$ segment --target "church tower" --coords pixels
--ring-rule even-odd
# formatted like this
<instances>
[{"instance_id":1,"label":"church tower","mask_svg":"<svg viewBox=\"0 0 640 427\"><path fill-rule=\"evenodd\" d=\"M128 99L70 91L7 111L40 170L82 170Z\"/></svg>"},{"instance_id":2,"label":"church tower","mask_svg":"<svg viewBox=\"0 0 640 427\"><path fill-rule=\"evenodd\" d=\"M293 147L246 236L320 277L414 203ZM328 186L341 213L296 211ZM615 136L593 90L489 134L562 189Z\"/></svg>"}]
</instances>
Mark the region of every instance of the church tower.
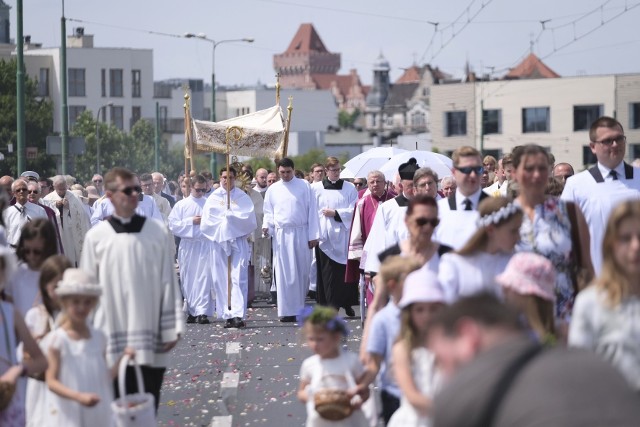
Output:
<instances>
[{"instance_id":1,"label":"church tower","mask_svg":"<svg viewBox=\"0 0 640 427\"><path fill-rule=\"evenodd\" d=\"M335 76L340 68L341 64L340 54L329 52L311 23L305 23L300 26L286 51L281 54L274 55L274 70L280 74L280 82L283 88L294 88L317 89L317 84L314 80L314 76L323 75Z\"/></svg>"},{"instance_id":2,"label":"church tower","mask_svg":"<svg viewBox=\"0 0 640 427\"><path fill-rule=\"evenodd\" d=\"M373 66L374 73L373 84L366 98L366 109L365 114L366 128L375 130L371 132L374 136L373 146L380 146L383 140L384 124L384 107L390 92L390 83L389 76L390 66L388 62L380 52L380 54Z\"/></svg>"}]
</instances>

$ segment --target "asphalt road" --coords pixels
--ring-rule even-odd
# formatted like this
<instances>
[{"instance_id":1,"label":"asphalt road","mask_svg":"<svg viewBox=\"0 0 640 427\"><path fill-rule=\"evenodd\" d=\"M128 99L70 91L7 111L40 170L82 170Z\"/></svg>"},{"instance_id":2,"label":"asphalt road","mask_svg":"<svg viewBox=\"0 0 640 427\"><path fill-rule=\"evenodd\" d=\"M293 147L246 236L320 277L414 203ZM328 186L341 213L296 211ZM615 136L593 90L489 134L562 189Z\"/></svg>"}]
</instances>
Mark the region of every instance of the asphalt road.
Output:
<instances>
[{"instance_id":1,"label":"asphalt road","mask_svg":"<svg viewBox=\"0 0 640 427\"><path fill-rule=\"evenodd\" d=\"M246 329L223 329L223 321L215 321L208 325L189 324L185 335L172 352L170 365L165 376L158 415L159 426L218 426L222 427L241 426L303 426L306 418L305 407L295 398L299 380L299 371L302 361L311 355L305 343L298 325L278 322L276 308L267 304L266 299L258 299L248 312ZM351 333L344 344L352 351L358 351L361 334L360 318L347 319Z\"/></svg>"}]
</instances>

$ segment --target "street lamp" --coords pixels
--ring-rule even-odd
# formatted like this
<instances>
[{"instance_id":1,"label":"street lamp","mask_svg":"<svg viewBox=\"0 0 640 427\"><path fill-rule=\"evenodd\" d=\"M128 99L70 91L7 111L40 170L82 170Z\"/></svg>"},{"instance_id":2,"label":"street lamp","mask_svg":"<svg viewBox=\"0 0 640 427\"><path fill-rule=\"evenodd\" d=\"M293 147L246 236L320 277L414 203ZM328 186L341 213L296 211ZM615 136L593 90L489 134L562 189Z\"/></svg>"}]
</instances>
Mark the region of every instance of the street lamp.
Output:
<instances>
[{"instance_id":1,"label":"street lamp","mask_svg":"<svg viewBox=\"0 0 640 427\"><path fill-rule=\"evenodd\" d=\"M215 51L217 46L224 43L238 42L253 43L255 38L228 39L216 41L207 37L204 33L200 33L196 34L192 33L185 33L184 38L197 38L211 43L212 47L212 60L211 89L212 93L211 98L210 121L215 123L216 119L215 76ZM217 166L216 156L215 153L211 153L210 167L212 175L215 177Z\"/></svg>"},{"instance_id":2,"label":"street lamp","mask_svg":"<svg viewBox=\"0 0 640 427\"><path fill-rule=\"evenodd\" d=\"M100 148L99 127L100 122L99 120L101 112L106 108L113 106L113 101L106 104L101 106L100 106L97 112L96 117L96 170L95 174L100 174Z\"/></svg>"}]
</instances>

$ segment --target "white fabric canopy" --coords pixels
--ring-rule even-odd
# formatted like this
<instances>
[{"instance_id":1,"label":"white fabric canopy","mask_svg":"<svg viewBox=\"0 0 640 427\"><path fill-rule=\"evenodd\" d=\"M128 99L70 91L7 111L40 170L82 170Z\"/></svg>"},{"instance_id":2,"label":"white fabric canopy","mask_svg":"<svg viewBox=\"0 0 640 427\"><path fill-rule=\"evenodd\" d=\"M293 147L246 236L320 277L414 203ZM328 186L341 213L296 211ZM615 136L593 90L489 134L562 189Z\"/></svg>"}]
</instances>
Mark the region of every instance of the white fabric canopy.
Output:
<instances>
[{"instance_id":1,"label":"white fabric canopy","mask_svg":"<svg viewBox=\"0 0 640 427\"><path fill-rule=\"evenodd\" d=\"M230 154L235 155L257 157L274 157L281 152L285 133L285 122L280 105L270 108L219 122L214 122L198 120L193 120L193 126L195 133L194 147L197 152L213 152L227 154L226 140L227 132L230 128L237 127L239 132L232 131L232 136L229 140L231 147Z\"/></svg>"}]
</instances>

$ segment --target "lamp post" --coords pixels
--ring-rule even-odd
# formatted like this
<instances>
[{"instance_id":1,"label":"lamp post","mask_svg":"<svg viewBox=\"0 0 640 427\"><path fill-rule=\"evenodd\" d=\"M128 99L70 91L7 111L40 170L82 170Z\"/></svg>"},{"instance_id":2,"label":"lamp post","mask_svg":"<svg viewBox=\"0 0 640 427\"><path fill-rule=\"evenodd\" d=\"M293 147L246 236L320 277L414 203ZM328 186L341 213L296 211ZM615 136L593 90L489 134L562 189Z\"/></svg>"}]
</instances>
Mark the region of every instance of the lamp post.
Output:
<instances>
[{"instance_id":1,"label":"lamp post","mask_svg":"<svg viewBox=\"0 0 640 427\"><path fill-rule=\"evenodd\" d=\"M197 38L211 43L212 47L212 64L211 85L212 93L211 98L210 121L215 123L216 119L215 77L215 55L216 47L221 44L226 43L238 42L253 43L255 38L228 39L216 41L207 37L205 34L201 33L196 34L192 33L185 33L184 38ZM215 177L217 166L216 157L216 153L211 153L210 168L213 176Z\"/></svg>"},{"instance_id":2,"label":"lamp post","mask_svg":"<svg viewBox=\"0 0 640 427\"><path fill-rule=\"evenodd\" d=\"M99 127L100 122L99 120L101 112L106 108L113 106L113 101L106 104L101 106L100 106L97 112L96 117L96 170L95 174L100 174L100 148Z\"/></svg>"}]
</instances>

